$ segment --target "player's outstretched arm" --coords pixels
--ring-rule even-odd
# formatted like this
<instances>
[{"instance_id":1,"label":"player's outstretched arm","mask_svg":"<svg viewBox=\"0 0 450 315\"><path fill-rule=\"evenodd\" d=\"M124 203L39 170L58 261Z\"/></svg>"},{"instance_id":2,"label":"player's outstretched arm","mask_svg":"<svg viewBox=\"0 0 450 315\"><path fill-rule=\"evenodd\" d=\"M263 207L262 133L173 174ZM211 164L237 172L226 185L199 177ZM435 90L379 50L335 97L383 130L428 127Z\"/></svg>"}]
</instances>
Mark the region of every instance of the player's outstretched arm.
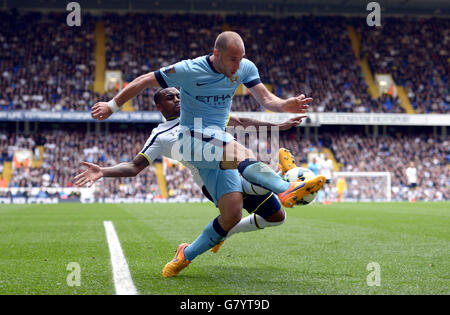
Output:
<instances>
[{"instance_id":1,"label":"player's outstretched arm","mask_svg":"<svg viewBox=\"0 0 450 315\"><path fill-rule=\"evenodd\" d=\"M144 90L145 88L154 87L158 87L160 86L155 76L154 72L151 72L140 76L135 79L130 83L116 95L113 99L108 102L97 102L93 107L91 111L91 116L95 119L100 120L104 120L111 116L115 111L119 110L121 106Z\"/></svg>"},{"instance_id":2,"label":"player's outstretched arm","mask_svg":"<svg viewBox=\"0 0 450 315\"><path fill-rule=\"evenodd\" d=\"M278 124L257 120L252 118L240 117L230 116L230 118L227 126L234 126L232 127L241 126L245 128L251 126L258 127L263 126L268 127L272 127L277 126L281 131L288 130L291 128L300 124L303 118L308 117L305 115L300 115Z\"/></svg>"},{"instance_id":3,"label":"player's outstretched arm","mask_svg":"<svg viewBox=\"0 0 450 315\"><path fill-rule=\"evenodd\" d=\"M83 172L79 174L74 177L74 182L76 186L83 186L88 183L88 188L92 186L94 182L103 177L103 173L101 170L100 166L99 166L95 164L83 161L80 163L88 168Z\"/></svg>"},{"instance_id":4,"label":"player's outstretched arm","mask_svg":"<svg viewBox=\"0 0 450 315\"><path fill-rule=\"evenodd\" d=\"M131 162L124 162L111 167L101 167L95 164L82 161L82 164L88 168L85 171L75 176L74 179L75 185L79 186L83 186L87 184L90 188L94 183L94 182L103 177L134 177L142 171L146 167L150 164L149 163L146 158L141 155L137 155Z\"/></svg>"},{"instance_id":5,"label":"player's outstretched arm","mask_svg":"<svg viewBox=\"0 0 450 315\"><path fill-rule=\"evenodd\" d=\"M250 92L260 105L264 106L267 109L274 112L305 113L309 107L308 103L312 101L312 98L307 98L302 94L298 96L289 98L285 100L278 97L272 93L266 88L264 84L260 83L251 88L250 87Z\"/></svg>"}]
</instances>

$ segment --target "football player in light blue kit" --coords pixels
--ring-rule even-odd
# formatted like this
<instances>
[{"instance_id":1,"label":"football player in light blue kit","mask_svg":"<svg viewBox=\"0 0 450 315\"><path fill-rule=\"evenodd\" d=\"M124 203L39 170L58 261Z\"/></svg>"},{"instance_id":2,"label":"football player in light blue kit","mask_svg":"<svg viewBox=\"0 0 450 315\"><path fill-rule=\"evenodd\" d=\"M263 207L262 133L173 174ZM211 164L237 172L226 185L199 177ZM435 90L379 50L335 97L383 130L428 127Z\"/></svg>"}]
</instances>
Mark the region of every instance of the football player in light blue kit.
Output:
<instances>
[{"instance_id":1,"label":"football player in light blue kit","mask_svg":"<svg viewBox=\"0 0 450 315\"><path fill-rule=\"evenodd\" d=\"M179 245L175 258L165 266L162 273L163 277L175 276L196 257L219 243L227 236L227 232L242 219L242 188L239 173L248 181L277 193L284 207L293 207L296 201L308 194L318 191L323 185L326 179L321 175L306 182L287 183L267 165L256 160L252 152L234 140L232 136L224 131L229 116L233 94L241 83L245 85L260 104L272 111L281 112L304 113L312 99L302 95L284 100L269 92L260 79L256 66L250 61L244 58L245 48L241 37L235 32L224 32L217 37L213 54L183 61L139 77L134 80L108 103L98 102L92 109L92 117L101 120L106 119L122 105L147 87L158 86L165 88L169 86L180 87L181 108L180 125L184 128L180 134L180 153L192 165L198 168L202 179L220 211L220 215L207 225L201 235L191 244L183 244Z\"/></svg>"}]
</instances>

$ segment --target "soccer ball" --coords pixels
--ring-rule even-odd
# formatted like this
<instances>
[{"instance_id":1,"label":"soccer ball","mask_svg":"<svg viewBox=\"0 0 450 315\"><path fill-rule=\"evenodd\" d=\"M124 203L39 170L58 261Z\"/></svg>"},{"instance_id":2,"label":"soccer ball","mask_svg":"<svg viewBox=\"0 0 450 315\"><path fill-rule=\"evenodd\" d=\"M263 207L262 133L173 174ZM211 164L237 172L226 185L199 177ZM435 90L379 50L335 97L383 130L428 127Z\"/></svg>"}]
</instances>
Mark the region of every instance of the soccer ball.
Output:
<instances>
[{"instance_id":1,"label":"soccer ball","mask_svg":"<svg viewBox=\"0 0 450 315\"><path fill-rule=\"evenodd\" d=\"M316 176L310 169L306 168L297 167L290 170L284 174L283 179L289 182L294 182L299 180L302 181L308 180L313 178ZM316 193L305 195L301 200L297 201L297 205L307 205L311 203L316 197L317 195L317 191Z\"/></svg>"}]
</instances>

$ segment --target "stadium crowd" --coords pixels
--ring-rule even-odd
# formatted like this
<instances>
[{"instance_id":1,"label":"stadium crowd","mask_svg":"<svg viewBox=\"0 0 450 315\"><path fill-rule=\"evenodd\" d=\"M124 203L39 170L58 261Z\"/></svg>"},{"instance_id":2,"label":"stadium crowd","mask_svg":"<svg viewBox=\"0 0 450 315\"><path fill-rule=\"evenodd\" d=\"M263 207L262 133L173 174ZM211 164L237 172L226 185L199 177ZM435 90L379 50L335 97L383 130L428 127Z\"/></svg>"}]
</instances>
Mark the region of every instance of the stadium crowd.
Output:
<instances>
[{"instance_id":1,"label":"stadium crowd","mask_svg":"<svg viewBox=\"0 0 450 315\"><path fill-rule=\"evenodd\" d=\"M392 199L397 200L407 199L407 185L405 171L411 161L416 162L418 177L417 200L450 200L449 188L450 184L450 170L449 141L434 138L429 134L399 134L375 137L344 133L339 135L329 134L337 161L343 165L342 171L358 171L371 172L375 171L392 172Z\"/></svg>"},{"instance_id":2,"label":"stadium crowd","mask_svg":"<svg viewBox=\"0 0 450 315\"><path fill-rule=\"evenodd\" d=\"M449 78L450 72L449 64L450 52L448 48L450 44L450 19L424 18L398 18L388 17L384 19L381 27L372 28L355 19L354 24L362 35L361 48L361 54L366 54L373 73L390 73L397 84L407 87L409 98L416 111L422 113L448 113L450 108L450 85Z\"/></svg>"},{"instance_id":3,"label":"stadium crowd","mask_svg":"<svg viewBox=\"0 0 450 315\"><path fill-rule=\"evenodd\" d=\"M412 20L405 25L393 19L386 19L388 27L371 31L359 25L360 21L343 17L324 17L308 16L279 18L264 16L231 15L226 17L214 15L170 15L137 13L117 14L106 14L100 18L84 14L82 27L67 27L64 13L24 13L0 11L0 110L47 110L88 111L96 101L111 99L111 94L101 95L92 91L95 73L95 60L94 56L95 38L94 33L96 20L105 21L106 39L106 62L108 70L122 70L124 82L129 82L139 75L186 58L193 58L210 52L215 38L223 29L231 29L240 33L246 44L246 56L258 66L262 80L277 96L288 97L300 92L314 98L313 106L317 112L403 112L397 97L389 96L376 100L370 97L357 60L353 53L347 30L347 25L354 24L362 35L362 51L370 56L370 63L374 71L388 71L393 73L396 80L407 87L410 99L419 112L448 112L449 97L448 88L448 20ZM148 89L133 100L134 110L156 110L151 99L156 89ZM249 95L235 96L233 111L262 110ZM397 34L404 34L402 40L396 41Z\"/></svg>"},{"instance_id":4,"label":"stadium crowd","mask_svg":"<svg viewBox=\"0 0 450 315\"><path fill-rule=\"evenodd\" d=\"M183 59L196 57L211 51L211 46L216 34L221 33L221 25L225 25L243 35L246 46L246 56L257 64L263 82L269 85L275 94L282 97L290 97L301 91L317 100L314 105L317 111L362 112L403 112L395 97L388 107L385 100L373 100L369 96L356 59L352 51L350 42L346 29L347 21L341 17L313 17L279 18L239 15L226 17L198 15L177 15L170 19L167 15L145 14L130 14L122 16L112 14L105 16L108 37L107 52L108 68L122 70L125 75L125 80L131 80L139 75L154 69L169 65ZM238 111L260 110L262 109L249 95L235 96L233 110ZM133 100L133 108L140 110L155 110L150 101L153 91L150 89ZM157 25L164 25L164 32L158 31ZM150 31L143 31L147 26ZM153 48L156 42L158 49Z\"/></svg>"},{"instance_id":5,"label":"stadium crowd","mask_svg":"<svg viewBox=\"0 0 450 315\"><path fill-rule=\"evenodd\" d=\"M88 110L101 96L92 92L92 86L95 74L95 67L94 52L95 40L94 36L95 22L89 15L83 16L83 27L68 27L66 23L66 13L50 13L46 15L35 12L20 14L16 11L0 11L0 110L69 110L73 111Z\"/></svg>"},{"instance_id":6,"label":"stadium crowd","mask_svg":"<svg viewBox=\"0 0 450 315\"><path fill-rule=\"evenodd\" d=\"M450 196L449 188L450 184L450 155L448 138L444 140L425 133L419 135L400 133L384 135L375 137L356 132L320 133L320 138L316 141L301 139L293 132L284 135L281 139L281 145L292 150L294 156L299 164L308 164L308 154L312 152L322 152L323 146L331 149L341 171L356 172L391 172L392 200L407 200L408 190L405 171L411 161L416 162L418 177L417 199L430 201L449 200ZM375 181L356 179L348 179L348 191L356 196L382 196L384 193L381 187L386 187ZM351 184L354 180L358 183Z\"/></svg>"},{"instance_id":7,"label":"stadium crowd","mask_svg":"<svg viewBox=\"0 0 450 315\"><path fill-rule=\"evenodd\" d=\"M165 175L167 186L169 198L179 201L194 200L204 200L206 199L203 195L201 188L196 185L193 179L190 170L178 163L177 164L171 165L165 168Z\"/></svg>"},{"instance_id":8,"label":"stadium crowd","mask_svg":"<svg viewBox=\"0 0 450 315\"><path fill-rule=\"evenodd\" d=\"M406 200L408 191L405 174L405 170L411 160L416 161L419 178L417 192L417 200L449 200L450 196L448 188L450 184L450 161L449 142L428 134L393 134L375 137L356 132L322 133L317 141L300 136L294 131L288 131L281 134L279 146L291 150L299 166L310 163L309 153L321 153L324 146L331 149L337 162L341 166L340 171L380 172L387 171L392 173L392 200ZM62 130L48 132L43 136L0 133L0 144L2 148L0 164L11 159L16 149L29 149L36 153L36 144L43 144L45 148L41 167L32 168L14 168L9 187L73 187L73 176L82 170L81 161L87 161L104 166L108 166L131 160L140 150L147 137L139 131L112 132L106 136L97 136L79 131L70 133ZM154 167L150 166L135 178L104 178L96 184L95 197L100 198L116 197L121 198L133 197L151 200L162 198ZM180 201L191 199L204 200L201 189L196 186L188 169L181 166L164 163L169 198ZM356 197L366 195L378 196L384 186L379 182L360 180L353 184L353 179L347 182L349 192ZM270 154L272 149L269 138L266 146L259 147ZM270 165L275 169L277 165L277 157L269 158Z\"/></svg>"},{"instance_id":9,"label":"stadium crowd","mask_svg":"<svg viewBox=\"0 0 450 315\"><path fill-rule=\"evenodd\" d=\"M110 132L105 137L92 134L86 134L80 131L75 132L61 131L54 131L46 133L42 142L44 146L44 152L41 166L34 168L27 168L23 167L13 168L12 177L8 187L40 187L44 189L48 187L73 187L73 178L82 168L80 162L85 161L98 164L102 166L110 166L127 161L131 161L140 150L148 135L136 131L130 132ZM102 179L97 183L96 196L102 198L114 196L121 197L137 196L149 199L156 198L161 195L154 168L150 167L140 174L137 179L125 178L108 178ZM13 153L19 148L30 149L36 149L36 137L11 134L4 134L0 134L3 161L11 161Z\"/></svg>"}]
</instances>

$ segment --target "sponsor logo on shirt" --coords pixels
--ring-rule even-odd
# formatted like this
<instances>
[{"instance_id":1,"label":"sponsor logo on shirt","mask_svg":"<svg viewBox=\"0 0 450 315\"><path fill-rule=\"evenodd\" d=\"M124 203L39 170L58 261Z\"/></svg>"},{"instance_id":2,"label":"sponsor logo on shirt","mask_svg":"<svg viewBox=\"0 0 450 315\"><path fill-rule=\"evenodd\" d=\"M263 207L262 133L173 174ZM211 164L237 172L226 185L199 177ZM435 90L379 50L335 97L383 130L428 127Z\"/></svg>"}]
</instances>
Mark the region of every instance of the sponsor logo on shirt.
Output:
<instances>
[{"instance_id":1,"label":"sponsor logo on shirt","mask_svg":"<svg viewBox=\"0 0 450 315\"><path fill-rule=\"evenodd\" d=\"M164 72L167 76L168 75L175 73L176 73L176 71L174 67L175 66L171 66L169 67L165 69L164 68Z\"/></svg>"},{"instance_id":2,"label":"sponsor logo on shirt","mask_svg":"<svg viewBox=\"0 0 450 315\"><path fill-rule=\"evenodd\" d=\"M196 100L207 103L215 102L214 103L227 101L227 100L232 98L232 96L230 95L216 95L212 96L196 96Z\"/></svg>"}]
</instances>

